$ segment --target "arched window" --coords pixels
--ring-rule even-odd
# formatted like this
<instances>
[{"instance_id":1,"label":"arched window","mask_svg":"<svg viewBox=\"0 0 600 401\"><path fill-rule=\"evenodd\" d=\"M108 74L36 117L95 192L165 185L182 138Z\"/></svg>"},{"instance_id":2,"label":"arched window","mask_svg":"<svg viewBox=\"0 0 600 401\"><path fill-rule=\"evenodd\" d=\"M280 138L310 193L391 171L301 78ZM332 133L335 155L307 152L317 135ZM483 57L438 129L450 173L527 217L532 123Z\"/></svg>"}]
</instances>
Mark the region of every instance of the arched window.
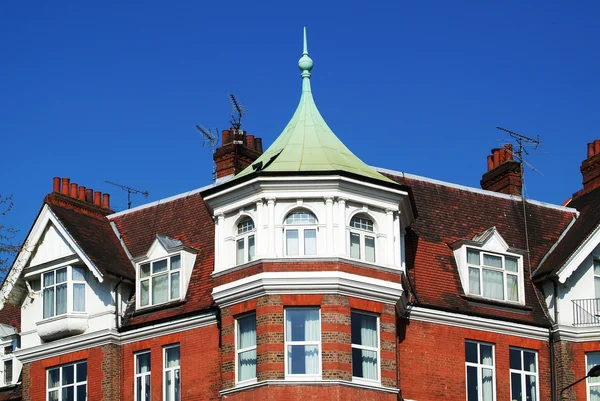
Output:
<instances>
[{"instance_id":1,"label":"arched window","mask_svg":"<svg viewBox=\"0 0 600 401\"><path fill-rule=\"evenodd\" d=\"M317 255L317 220L313 214L306 210L299 210L289 213L284 222L285 240L285 250L286 256L313 255Z\"/></svg>"},{"instance_id":2,"label":"arched window","mask_svg":"<svg viewBox=\"0 0 600 401\"><path fill-rule=\"evenodd\" d=\"M364 260L368 262L375 262L375 244L374 225L372 220L365 215L355 215L350 222L350 257L352 258Z\"/></svg>"},{"instance_id":3,"label":"arched window","mask_svg":"<svg viewBox=\"0 0 600 401\"><path fill-rule=\"evenodd\" d=\"M237 227L236 248L236 265L242 264L253 260L255 256L255 228L253 220L250 218L246 218L239 223Z\"/></svg>"}]
</instances>

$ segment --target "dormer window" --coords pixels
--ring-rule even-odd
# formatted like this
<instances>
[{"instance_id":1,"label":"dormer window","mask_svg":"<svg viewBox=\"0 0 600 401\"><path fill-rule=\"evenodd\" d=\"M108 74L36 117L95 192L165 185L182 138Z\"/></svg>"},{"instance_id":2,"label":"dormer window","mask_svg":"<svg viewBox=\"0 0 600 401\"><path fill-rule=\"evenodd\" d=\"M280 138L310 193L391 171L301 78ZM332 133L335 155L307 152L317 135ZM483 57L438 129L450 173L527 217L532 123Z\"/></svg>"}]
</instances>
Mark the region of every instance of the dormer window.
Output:
<instances>
[{"instance_id":1,"label":"dormer window","mask_svg":"<svg viewBox=\"0 0 600 401\"><path fill-rule=\"evenodd\" d=\"M237 227L236 248L236 265L242 264L253 260L255 256L255 228L254 221L250 218L246 218L239 223Z\"/></svg>"},{"instance_id":2,"label":"dormer window","mask_svg":"<svg viewBox=\"0 0 600 401\"><path fill-rule=\"evenodd\" d=\"M359 259L374 263L375 261L375 244L374 225L372 220L365 215L355 215L350 222L350 235L349 239L350 243L350 258Z\"/></svg>"},{"instance_id":3,"label":"dormer window","mask_svg":"<svg viewBox=\"0 0 600 401\"><path fill-rule=\"evenodd\" d=\"M306 210L299 210L289 213L284 222L285 244L285 252L286 256L300 256L304 255L309 256L317 254L317 220L313 213Z\"/></svg>"},{"instance_id":4,"label":"dormer window","mask_svg":"<svg viewBox=\"0 0 600 401\"><path fill-rule=\"evenodd\" d=\"M78 266L69 266L43 273L42 277L43 307L43 319L65 314L69 311L76 312L85 312L85 268ZM71 298L69 302L69 294L71 294Z\"/></svg>"},{"instance_id":5,"label":"dormer window","mask_svg":"<svg viewBox=\"0 0 600 401\"><path fill-rule=\"evenodd\" d=\"M180 269L181 265L181 256L178 254L166 258L139 265L140 289L140 306L144 306L155 305L179 299L181 291Z\"/></svg>"},{"instance_id":6,"label":"dormer window","mask_svg":"<svg viewBox=\"0 0 600 401\"><path fill-rule=\"evenodd\" d=\"M517 258L508 256L489 253L467 248L467 257L469 281L469 293L473 295L480 295L487 298L517 302L519 301L519 291L518 278L519 271Z\"/></svg>"}]
</instances>

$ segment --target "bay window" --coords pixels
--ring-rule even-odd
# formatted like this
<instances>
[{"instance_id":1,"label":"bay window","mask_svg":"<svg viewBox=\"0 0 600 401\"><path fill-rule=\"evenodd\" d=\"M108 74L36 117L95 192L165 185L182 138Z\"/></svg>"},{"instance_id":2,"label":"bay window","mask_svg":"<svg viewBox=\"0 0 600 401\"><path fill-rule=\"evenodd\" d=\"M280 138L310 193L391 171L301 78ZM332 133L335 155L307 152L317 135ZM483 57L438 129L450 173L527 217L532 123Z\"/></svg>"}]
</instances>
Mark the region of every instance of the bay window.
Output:
<instances>
[{"instance_id":1,"label":"bay window","mask_svg":"<svg viewBox=\"0 0 600 401\"><path fill-rule=\"evenodd\" d=\"M68 312L85 312L85 295L86 289L85 272L85 268L80 266L68 266L43 273L42 278L43 307L43 319L65 314ZM71 293L71 297L69 302L69 293Z\"/></svg>"},{"instance_id":2,"label":"bay window","mask_svg":"<svg viewBox=\"0 0 600 401\"><path fill-rule=\"evenodd\" d=\"M150 351L147 351L135 354L135 401L151 401L151 355Z\"/></svg>"},{"instance_id":3,"label":"bay window","mask_svg":"<svg viewBox=\"0 0 600 401\"><path fill-rule=\"evenodd\" d=\"M285 244L285 252L286 256L317 255L317 219L311 212L304 210L300 210L289 213L284 222Z\"/></svg>"},{"instance_id":4,"label":"bay window","mask_svg":"<svg viewBox=\"0 0 600 401\"><path fill-rule=\"evenodd\" d=\"M180 361L180 348L179 344L174 346L169 346L164 348L164 381L163 385L164 401L180 401L181 399Z\"/></svg>"},{"instance_id":5,"label":"bay window","mask_svg":"<svg viewBox=\"0 0 600 401\"><path fill-rule=\"evenodd\" d=\"M181 255L175 255L166 258L139 265L139 292L140 296L139 303L141 307L160 304L170 301L179 299L181 290Z\"/></svg>"},{"instance_id":6,"label":"bay window","mask_svg":"<svg viewBox=\"0 0 600 401\"><path fill-rule=\"evenodd\" d=\"M538 393L539 395L538 383L537 352L513 348L510 348L509 361L510 359L511 391L511 400L516 401L538 401Z\"/></svg>"},{"instance_id":7,"label":"bay window","mask_svg":"<svg viewBox=\"0 0 600 401\"><path fill-rule=\"evenodd\" d=\"M248 218L238 224L237 228L236 247L236 265L242 264L253 260L255 256L255 226L253 220Z\"/></svg>"},{"instance_id":8,"label":"bay window","mask_svg":"<svg viewBox=\"0 0 600 401\"><path fill-rule=\"evenodd\" d=\"M257 355L256 318L256 314L251 314L236 319L236 363L237 365L236 382L245 382L255 380L256 378Z\"/></svg>"},{"instance_id":9,"label":"bay window","mask_svg":"<svg viewBox=\"0 0 600 401\"><path fill-rule=\"evenodd\" d=\"M87 397L87 361L64 365L59 367L48 369L47 374L47 401L86 401Z\"/></svg>"},{"instance_id":10,"label":"bay window","mask_svg":"<svg viewBox=\"0 0 600 401\"><path fill-rule=\"evenodd\" d=\"M314 378L320 378L321 372L321 341L320 310L317 308L286 308L284 312L285 316L284 338L285 340L285 370L286 378L298 378L305 379L309 377Z\"/></svg>"},{"instance_id":11,"label":"bay window","mask_svg":"<svg viewBox=\"0 0 600 401\"><path fill-rule=\"evenodd\" d=\"M467 390L467 401L495 401L494 355L494 345L471 341L465 341L465 355Z\"/></svg>"},{"instance_id":12,"label":"bay window","mask_svg":"<svg viewBox=\"0 0 600 401\"><path fill-rule=\"evenodd\" d=\"M498 254L490 253L467 248L467 256L469 293L473 295L479 295L487 298L517 302L520 302L519 291L519 276L522 274L519 268L519 258Z\"/></svg>"},{"instance_id":13,"label":"bay window","mask_svg":"<svg viewBox=\"0 0 600 401\"><path fill-rule=\"evenodd\" d=\"M362 379L371 380L375 381L379 380L379 343L378 328L379 324L377 315L360 312L352 311L351 316L351 332L352 354L352 372L353 380Z\"/></svg>"},{"instance_id":14,"label":"bay window","mask_svg":"<svg viewBox=\"0 0 600 401\"><path fill-rule=\"evenodd\" d=\"M588 393L588 401L600 401L600 377L588 377L587 381ZM586 353L586 372L589 372L591 368L597 365L600 365L600 352Z\"/></svg>"},{"instance_id":15,"label":"bay window","mask_svg":"<svg viewBox=\"0 0 600 401\"><path fill-rule=\"evenodd\" d=\"M375 243L374 226L373 221L366 216L362 215L357 215L352 218L350 222L350 256L351 258L364 260L368 262L375 262Z\"/></svg>"}]
</instances>

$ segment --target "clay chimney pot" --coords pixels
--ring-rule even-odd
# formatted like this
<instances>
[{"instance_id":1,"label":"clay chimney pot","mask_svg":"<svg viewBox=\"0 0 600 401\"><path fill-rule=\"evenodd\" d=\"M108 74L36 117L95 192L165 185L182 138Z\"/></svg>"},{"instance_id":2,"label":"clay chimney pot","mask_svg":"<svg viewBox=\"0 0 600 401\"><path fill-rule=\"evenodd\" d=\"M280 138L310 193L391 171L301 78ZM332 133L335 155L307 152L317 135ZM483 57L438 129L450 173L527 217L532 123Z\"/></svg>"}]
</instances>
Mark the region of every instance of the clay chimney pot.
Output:
<instances>
[{"instance_id":1,"label":"clay chimney pot","mask_svg":"<svg viewBox=\"0 0 600 401\"><path fill-rule=\"evenodd\" d=\"M93 202L95 206L101 206L101 192L99 191L95 191L94 194L94 198Z\"/></svg>"},{"instance_id":2,"label":"clay chimney pot","mask_svg":"<svg viewBox=\"0 0 600 401\"><path fill-rule=\"evenodd\" d=\"M71 183L70 186L70 196L73 198L77 198L77 193L78 189L77 189L78 187L76 183Z\"/></svg>"},{"instance_id":3,"label":"clay chimney pot","mask_svg":"<svg viewBox=\"0 0 600 401\"><path fill-rule=\"evenodd\" d=\"M60 177L54 177L53 180L53 192L60 192Z\"/></svg>"},{"instance_id":4,"label":"clay chimney pot","mask_svg":"<svg viewBox=\"0 0 600 401\"><path fill-rule=\"evenodd\" d=\"M89 188L85 190L85 201L89 203L93 203L93 189Z\"/></svg>"},{"instance_id":5,"label":"clay chimney pot","mask_svg":"<svg viewBox=\"0 0 600 401\"><path fill-rule=\"evenodd\" d=\"M110 195L106 193L105 192L102 196L102 208L106 209L110 209Z\"/></svg>"},{"instance_id":6,"label":"clay chimney pot","mask_svg":"<svg viewBox=\"0 0 600 401\"><path fill-rule=\"evenodd\" d=\"M600 140L595 140L594 143L594 155L600 153Z\"/></svg>"},{"instance_id":7,"label":"clay chimney pot","mask_svg":"<svg viewBox=\"0 0 600 401\"><path fill-rule=\"evenodd\" d=\"M494 168L499 166L500 162L500 153L498 148L494 148L496 149L492 149L493 160L494 164Z\"/></svg>"},{"instance_id":8,"label":"clay chimney pot","mask_svg":"<svg viewBox=\"0 0 600 401\"><path fill-rule=\"evenodd\" d=\"M85 201L85 195L86 187L84 186L79 186L78 197L79 200Z\"/></svg>"},{"instance_id":9,"label":"clay chimney pot","mask_svg":"<svg viewBox=\"0 0 600 401\"><path fill-rule=\"evenodd\" d=\"M229 130L223 130L222 133L222 146L226 145L230 143L231 143L231 135Z\"/></svg>"},{"instance_id":10,"label":"clay chimney pot","mask_svg":"<svg viewBox=\"0 0 600 401\"><path fill-rule=\"evenodd\" d=\"M67 195L69 195L69 187L70 179L68 178L62 178L62 186L61 191L62 189L62 194Z\"/></svg>"}]
</instances>

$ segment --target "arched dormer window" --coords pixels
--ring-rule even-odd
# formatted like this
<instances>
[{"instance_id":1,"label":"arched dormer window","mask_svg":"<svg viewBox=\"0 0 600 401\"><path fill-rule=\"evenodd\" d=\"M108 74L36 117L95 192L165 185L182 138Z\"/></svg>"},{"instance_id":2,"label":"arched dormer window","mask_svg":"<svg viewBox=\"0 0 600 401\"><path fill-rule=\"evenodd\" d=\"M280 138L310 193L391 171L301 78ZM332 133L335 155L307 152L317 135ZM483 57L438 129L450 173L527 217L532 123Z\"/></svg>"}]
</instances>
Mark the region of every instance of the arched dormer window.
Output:
<instances>
[{"instance_id":1,"label":"arched dormer window","mask_svg":"<svg viewBox=\"0 0 600 401\"><path fill-rule=\"evenodd\" d=\"M359 259L369 262L375 262L375 244L374 225L372 220L368 216L361 214L353 216L350 222L350 234L349 238L350 244L350 258Z\"/></svg>"},{"instance_id":2,"label":"arched dormer window","mask_svg":"<svg viewBox=\"0 0 600 401\"><path fill-rule=\"evenodd\" d=\"M236 265L242 264L253 260L255 256L255 226L253 220L250 218L246 218L239 223L237 227L236 248Z\"/></svg>"},{"instance_id":3,"label":"arched dormer window","mask_svg":"<svg viewBox=\"0 0 600 401\"><path fill-rule=\"evenodd\" d=\"M288 214L284 222L285 242L285 252L286 256L317 255L317 220L313 213L306 210L297 210Z\"/></svg>"}]
</instances>

